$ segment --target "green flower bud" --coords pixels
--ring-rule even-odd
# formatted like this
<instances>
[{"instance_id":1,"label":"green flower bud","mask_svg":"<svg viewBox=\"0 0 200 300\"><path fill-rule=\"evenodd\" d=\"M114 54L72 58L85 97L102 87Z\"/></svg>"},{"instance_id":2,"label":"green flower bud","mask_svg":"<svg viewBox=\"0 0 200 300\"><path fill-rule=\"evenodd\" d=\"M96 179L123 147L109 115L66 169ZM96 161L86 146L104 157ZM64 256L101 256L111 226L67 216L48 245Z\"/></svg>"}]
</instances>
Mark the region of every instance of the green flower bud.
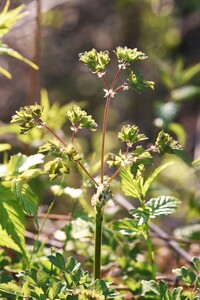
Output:
<instances>
[{"instance_id":1,"label":"green flower bud","mask_svg":"<svg viewBox=\"0 0 200 300\"><path fill-rule=\"evenodd\" d=\"M121 130L118 134L118 137L121 142L126 142L129 147L131 147L133 143L144 140L148 139L147 138L144 134L139 134L139 130L137 126L133 125L133 126L128 125L124 125Z\"/></svg>"},{"instance_id":2,"label":"green flower bud","mask_svg":"<svg viewBox=\"0 0 200 300\"><path fill-rule=\"evenodd\" d=\"M114 52L116 55L118 59L119 63L120 63L124 64L129 65L134 62L146 59L148 57L145 54L137 50L137 48L132 49L125 47L117 47L115 52L114 50Z\"/></svg>"},{"instance_id":3,"label":"green flower bud","mask_svg":"<svg viewBox=\"0 0 200 300\"><path fill-rule=\"evenodd\" d=\"M60 175L69 174L69 167L63 162L62 158L56 158L56 159L45 164L44 168L45 172L49 173L50 180L54 180L56 177Z\"/></svg>"},{"instance_id":4,"label":"green flower bud","mask_svg":"<svg viewBox=\"0 0 200 300\"><path fill-rule=\"evenodd\" d=\"M86 64L88 68L93 72L91 73L97 73L101 76L102 71L104 74L104 71L106 67L109 63L110 62L109 53L108 51L103 51L97 52L97 50L93 48L91 51L86 51L83 53L79 54L79 60Z\"/></svg>"},{"instance_id":5,"label":"green flower bud","mask_svg":"<svg viewBox=\"0 0 200 300\"><path fill-rule=\"evenodd\" d=\"M73 105L67 112L67 116L71 123L72 123L72 127L70 128L74 131L76 131L79 129L85 128L90 130L95 131L98 125L97 124L92 118L92 116L87 114L84 110L81 110L79 106L75 105Z\"/></svg>"},{"instance_id":6,"label":"green flower bud","mask_svg":"<svg viewBox=\"0 0 200 300\"><path fill-rule=\"evenodd\" d=\"M19 123L19 124L21 128L20 134L25 134L35 127L39 127L43 126L43 123L41 119L43 108L39 105L36 103L33 105L21 107L19 111L16 111L15 115L12 116L11 124L12 123Z\"/></svg>"}]
</instances>

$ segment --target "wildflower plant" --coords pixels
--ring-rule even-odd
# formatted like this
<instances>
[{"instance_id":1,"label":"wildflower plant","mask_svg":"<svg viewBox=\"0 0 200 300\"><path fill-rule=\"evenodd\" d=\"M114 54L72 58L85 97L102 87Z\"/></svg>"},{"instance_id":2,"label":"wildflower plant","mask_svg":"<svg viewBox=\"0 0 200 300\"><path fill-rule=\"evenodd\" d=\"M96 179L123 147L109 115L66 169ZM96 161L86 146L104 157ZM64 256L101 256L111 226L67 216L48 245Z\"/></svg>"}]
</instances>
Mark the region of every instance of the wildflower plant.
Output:
<instances>
[{"instance_id":1,"label":"wildflower plant","mask_svg":"<svg viewBox=\"0 0 200 300\"><path fill-rule=\"evenodd\" d=\"M84 153L80 153L76 145L76 135L80 130L85 129L93 131L97 131L97 124L94 119L78 106L74 105L67 111L66 116L71 124L70 128L72 133L68 143L66 142L53 131L43 119L43 107L36 103L34 105L22 107L13 117L11 122L20 124L21 130L21 134L27 134L35 127L44 128L52 134L53 138L39 148L39 152L43 154L53 153L56 158L46 163L44 167L45 172L49 174L50 180L53 180L62 174L70 174L71 162L77 164L81 170L85 173L92 183L94 187L94 194L91 200L91 204L94 208L95 214L95 246L94 269L94 279L98 281L101 277L101 259L102 227L104 216L104 211L107 206L114 207L113 193L110 185L120 172L122 183L122 188L126 195L135 197L140 200L141 207L130 212L133 218L133 224L135 227L145 226L144 234L146 238L149 252L151 258L153 279L155 276L155 271L153 254L148 224L150 219L173 212L176 208L178 204L178 200L173 197L163 197L147 200L146 196L150 186L154 179L164 167L157 168L151 176L146 180L144 174L146 167L152 165L154 156L166 153L172 153L181 150L181 145L166 133L161 130L155 142L150 148L146 149L137 143L145 141L148 137L141 133L136 125L123 125L118 134L119 141L125 145L125 152L121 148L118 154L111 154L109 158L105 161L105 147L109 108L112 100L116 97L118 93L131 88L140 91L147 88L153 89L155 84L151 81L146 81L140 73L133 68L133 64L148 58L145 54L138 50L125 47L117 47L115 52L118 62L118 69L110 85L106 78L106 69L110 61L109 51L98 51L94 49L84 52L79 55L79 60L87 66L92 73L97 75L103 82L106 101L104 110L103 121L99 180L90 173L83 162ZM105 163L110 167L115 168L111 176L106 176L105 171ZM127 80L121 84L118 84L121 72L127 72ZM122 224L118 223L115 228L120 230Z\"/></svg>"}]
</instances>

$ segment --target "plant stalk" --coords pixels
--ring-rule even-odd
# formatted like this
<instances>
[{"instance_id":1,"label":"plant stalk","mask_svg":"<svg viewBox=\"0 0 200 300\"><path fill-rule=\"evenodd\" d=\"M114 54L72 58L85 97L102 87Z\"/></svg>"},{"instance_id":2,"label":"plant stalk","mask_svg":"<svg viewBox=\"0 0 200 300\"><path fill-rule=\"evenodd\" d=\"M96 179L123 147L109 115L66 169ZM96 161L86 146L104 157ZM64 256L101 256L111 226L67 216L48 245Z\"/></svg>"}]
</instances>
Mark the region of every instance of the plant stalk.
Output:
<instances>
[{"instance_id":1,"label":"plant stalk","mask_svg":"<svg viewBox=\"0 0 200 300\"><path fill-rule=\"evenodd\" d=\"M102 237L102 233L103 215L103 211L104 210L100 209L96 212L95 227L95 249L94 266L94 280L102 278L101 277L101 251Z\"/></svg>"},{"instance_id":2,"label":"plant stalk","mask_svg":"<svg viewBox=\"0 0 200 300\"><path fill-rule=\"evenodd\" d=\"M154 258L154 254L152 246L151 238L150 234L149 225L150 224L146 223L146 239L148 251L151 263L152 277L153 280L155 280L156 278L155 261Z\"/></svg>"},{"instance_id":3,"label":"plant stalk","mask_svg":"<svg viewBox=\"0 0 200 300\"><path fill-rule=\"evenodd\" d=\"M104 115L103 125L102 140L101 158L101 183L103 183L104 179L104 161L105 145L106 130L107 126L108 114L109 108L111 97L109 97L111 96L107 97L105 108Z\"/></svg>"}]
</instances>

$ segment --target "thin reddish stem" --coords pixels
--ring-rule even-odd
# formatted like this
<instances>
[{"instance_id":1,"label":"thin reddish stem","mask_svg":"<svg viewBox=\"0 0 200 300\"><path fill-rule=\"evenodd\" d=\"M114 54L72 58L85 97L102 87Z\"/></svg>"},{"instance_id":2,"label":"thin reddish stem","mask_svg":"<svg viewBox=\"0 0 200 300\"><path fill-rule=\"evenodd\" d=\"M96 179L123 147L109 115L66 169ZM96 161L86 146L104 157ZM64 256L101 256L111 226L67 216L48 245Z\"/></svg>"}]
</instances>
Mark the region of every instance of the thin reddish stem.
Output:
<instances>
[{"instance_id":1,"label":"thin reddish stem","mask_svg":"<svg viewBox=\"0 0 200 300\"><path fill-rule=\"evenodd\" d=\"M114 174L113 172L113 174L109 179L107 183L107 184L111 184L109 183L117 176L124 166L120 166L115 172Z\"/></svg>"},{"instance_id":2,"label":"thin reddish stem","mask_svg":"<svg viewBox=\"0 0 200 300\"><path fill-rule=\"evenodd\" d=\"M109 107L111 98L109 97L111 96L107 97L104 113L103 125L102 140L101 158L101 183L103 183L104 177L104 161L105 145L105 140L107 124L108 116Z\"/></svg>"},{"instance_id":3,"label":"thin reddish stem","mask_svg":"<svg viewBox=\"0 0 200 300\"><path fill-rule=\"evenodd\" d=\"M67 147L67 145L56 133L45 124L43 122L43 127L44 127L58 140L66 147Z\"/></svg>"},{"instance_id":4,"label":"thin reddish stem","mask_svg":"<svg viewBox=\"0 0 200 300\"><path fill-rule=\"evenodd\" d=\"M43 122L43 126L57 139L66 147L67 147L67 144L52 130L45 124ZM95 180L85 168L80 161L77 161L77 163L81 168L93 182L97 187L99 185Z\"/></svg>"},{"instance_id":5,"label":"thin reddish stem","mask_svg":"<svg viewBox=\"0 0 200 300\"><path fill-rule=\"evenodd\" d=\"M109 88L107 82L104 75L103 74L102 78L104 82L105 86L108 91Z\"/></svg>"},{"instance_id":6,"label":"thin reddish stem","mask_svg":"<svg viewBox=\"0 0 200 300\"><path fill-rule=\"evenodd\" d=\"M110 89L113 89L118 78L122 70L122 68L119 68L114 78L110 87Z\"/></svg>"},{"instance_id":7,"label":"thin reddish stem","mask_svg":"<svg viewBox=\"0 0 200 300\"><path fill-rule=\"evenodd\" d=\"M96 186L99 186L99 182L98 184L97 182L90 174L85 168L80 161L77 161L77 163L81 168L93 182Z\"/></svg>"}]
</instances>

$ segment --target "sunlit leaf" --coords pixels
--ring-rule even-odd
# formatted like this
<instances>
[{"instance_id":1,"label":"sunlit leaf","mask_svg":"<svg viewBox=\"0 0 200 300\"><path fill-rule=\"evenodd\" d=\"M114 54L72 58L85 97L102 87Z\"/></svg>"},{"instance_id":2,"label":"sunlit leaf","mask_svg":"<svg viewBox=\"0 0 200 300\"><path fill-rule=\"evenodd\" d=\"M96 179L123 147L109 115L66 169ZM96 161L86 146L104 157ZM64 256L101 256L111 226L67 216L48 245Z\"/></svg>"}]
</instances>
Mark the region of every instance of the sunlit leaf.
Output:
<instances>
[{"instance_id":1,"label":"sunlit leaf","mask_svg":"<svg viewBox=\"0 0 200 300\"><path fill-rule=\"evenodd\" d=\"M0 223L0 244L2 247L6 247L12 249L16 251L21 252L20 249L17 244L7 232L4 228L3 230L1 225Z\"/></svg>"},{"instance_id":2,"label":"sunlit leaf","mask_svg":"<svg viewBox=\"0 0 200 300\"><path fill-rule=\"evenodd\" d=\"M13 180L12 185L13 188L13 192L17 200L19 200L20 203L25 213L29 215L33 215L35 218L37 214L38 204L38 198L37 196L30 187L29 185L22 180Z\"/></svg>"},{"instance_id":3,"label":"sunlit leaf","mask_svg":"<svg viewBox=\"0 0 200 300\"><path fill-rule=\"evenodd\" d=\"M24 214L21 207L16 199L10 189L0 184L0 209L1 215L0 222L2 229L6 231L8 235L12 237L12 238L18 246L20 250L23 254L25 258L27 258L25 248L24 227L25 221Z\"/></svg>"},{"instance_id":4,"label":"sunlit leaf","mask_svg":"<svg viewBox=\"0 0 200 300\"><path fill-rule=\"evenodd\" d=\"M146 204L146 206L149 209L151 218L159 217L161 216L165 216L174 212L175 212L179 203L179 201L177 198L170 196L161 196L159 197L150 199Z\"/></svg>"},{"instance_id":5,"label":"sunlit leaf","mask_svg":"<svg viewBox=\"0 0 200 300\"><path fill-rule=\"evenodd\" d=\"M132 196L132 197L140 199L142 194L141 186L139 182L135 179L134 178L130 171L130 169L126 168L127 169L123 169L120 173L120 176L122 180L122 189L126 196Z\"/></svg>"},{"instance_id":6,"label":"sunlit leaf","mask_svg":"<svg viewBox=\"0 0 200 300\"><path fill-rule=\"evenodd\" d=\"M143 188L143 196L145 197L151 185L155 179L159 174L159 173L173 163L174 162L169 162L165 164L161 166L160 166L154 170L154 171L151 175L145 182Z\"/></svg>"}]
</instances>

